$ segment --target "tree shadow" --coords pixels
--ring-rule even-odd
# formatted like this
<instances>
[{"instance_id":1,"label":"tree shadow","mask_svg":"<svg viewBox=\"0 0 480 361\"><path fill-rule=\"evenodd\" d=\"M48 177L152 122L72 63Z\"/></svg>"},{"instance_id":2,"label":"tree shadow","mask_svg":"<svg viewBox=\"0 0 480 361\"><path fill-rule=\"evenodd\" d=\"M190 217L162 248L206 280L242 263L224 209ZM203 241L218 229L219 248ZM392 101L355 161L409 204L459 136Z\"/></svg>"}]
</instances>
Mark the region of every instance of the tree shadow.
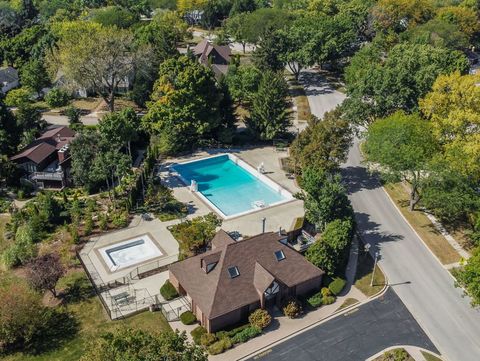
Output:
<instances>
[{"instance_id":1,"label":"tree shadow","mask_svg":"<svg viewBox=\"0 0 480 361\"><path fill-rule=\"evenodd\" d=\"M60 296L63 304L69 304L81 302L95 296L95 291L90 281L85 277L76 278L61 292Z\"/></svg>"},{"instance_id":2,"label":"tree shadow","mask_svg":"<svg viewBox=\"0 0 480 361\"><path fill-rule=\"evenodd\" d=\"M34 355L57 349L67 341L73 339L79 331L79 322L74 316L65 310L61 309L46 309L41 318L41 325L30 342L26 346L26 352Z\"/></svg>"},{"instance_id":3,"label":"tree shadow","mask_svg":"<svg viewBox=\"0 0 480 361\"><path fill-rule=\"evenodd\" d=\"M371 190L376 189L381 187L381 182L379 178L375 175L370 174L366 168L359 166L350 166L341 168L342 181L346 188L349 195L356 193L362 190Z\"/></svg>"},{"instance_id":4,"label":"tree shadow","mask_svg":"<svg viewBox=\"0 0 480 361\"><path fill-rule=\"evenodd\" d=\"M364 245L368 242L371 246L369 251L372 255L377 251L379 251L381 243L389 242L398 241L404 238L402 235L380 232L379 230L380 224L377 223L370 220L370 215L365 213L355 212L355 218L357 226L358 233L357 234L361 242L359 245L360 249L359 254L365 253L364 250Z\"/></svg>"}]
</instances>

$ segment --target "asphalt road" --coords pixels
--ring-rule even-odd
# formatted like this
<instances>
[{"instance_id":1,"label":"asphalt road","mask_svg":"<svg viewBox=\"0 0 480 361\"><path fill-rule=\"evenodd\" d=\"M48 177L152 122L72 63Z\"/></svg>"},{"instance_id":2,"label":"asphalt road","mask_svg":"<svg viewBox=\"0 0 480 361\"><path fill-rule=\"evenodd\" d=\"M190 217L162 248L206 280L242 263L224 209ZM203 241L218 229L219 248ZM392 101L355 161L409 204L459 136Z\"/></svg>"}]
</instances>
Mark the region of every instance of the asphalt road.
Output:
<instances>
[{"instance_id":1,"label":"asphalt road","mask_svg":"<svg viewBox=\"0 0 480 361\"><path fill-rule=\"evenodd\" d=\"M480 312L470 306L468 297L462 297L462 291L454 286L454 280L429 251L420 239L401 216L375 178L371 176L361 164L361 157L357 140L350 150L348 160L343 167L343 174L349 190L349 195L355 211L359 228L365 241L373 245L371 253L378 249L380 253L380 265L400 298L443 355L447 361L480 361ZM312 76L307 76L309 95L312 112L318 116L335 106L335 92L324 92L325 86L323 79ZM319 81L317 88L315 81Z\"/></svg>"},{"instance_id":2,"label":"asphalt road","mask_svg":"<svg viewBox=\"0 0 480 361\"><path fill-rule=\"evenodd\" d=\"M391 346L402 345L408 345L417 346L438 353L435 347L392 289L389 289L383 297L372 301L296 336L251 359L265 361L271 360L280 361L363 361L375 354Z\"/></svg>"}]
</instances>

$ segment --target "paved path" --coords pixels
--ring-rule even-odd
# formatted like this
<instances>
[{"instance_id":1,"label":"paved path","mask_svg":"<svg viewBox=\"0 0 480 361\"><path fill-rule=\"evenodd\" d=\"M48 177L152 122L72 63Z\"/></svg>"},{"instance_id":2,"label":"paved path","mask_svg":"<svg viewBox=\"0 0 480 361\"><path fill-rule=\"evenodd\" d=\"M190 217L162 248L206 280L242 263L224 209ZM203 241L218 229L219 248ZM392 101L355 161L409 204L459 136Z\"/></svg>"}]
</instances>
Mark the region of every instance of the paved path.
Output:
<instances>
[{"instance_id":1,"label":"paved path","mask_svg":"<svg viewBox=\"0 0 480 361\"><path fill-rule=\"evenodd\" d=\"M325 112L334 109L339 104L341 104L346 97L346 95L334 89L326 80L323 76L317 73L312 69L307 69L302 72L298 80L304 85L306 94L308 99L312 114L320 118L322 118Z\"/></svg>"},{"instance_id":2,"label":"paved path","mask_svg":"<svg viewBox=\"0 0 480 361\"><path fill-rule=\"evenodd\" d=\"M391 202L377 180L368 174L366 170L361 164L361 157L357 140L350 151L348 161L343 167L343 174L349 190L349 195L355 211L359 228L365 240L373 245L372 252L378 249L380 253L380 265L400 298L439 349L447 361L480 361L480 313L471 307L467 297L462 297L462 291L454 287L454 281L450 275L434 257ZM325 87L322 77L308 76L303 78L308 90L312 90L309 99L313 113L318 116L322 116L324 112L334 107L334 97L328 92L321 92Z\"/></svg>"},{"instance_id":3,"label":"paved path","mask_svg":"<svg viewBox=\"0 0 480 361\"><path fill-rule=\"evenodd\" d=\"M434 346L392 289L388 289L384 296L363 305L288 340L250 359L252 360L299 361L360 361L365 360L372 355L394 345L413 345L437 352Z\"/></svg>"}]
</instances>

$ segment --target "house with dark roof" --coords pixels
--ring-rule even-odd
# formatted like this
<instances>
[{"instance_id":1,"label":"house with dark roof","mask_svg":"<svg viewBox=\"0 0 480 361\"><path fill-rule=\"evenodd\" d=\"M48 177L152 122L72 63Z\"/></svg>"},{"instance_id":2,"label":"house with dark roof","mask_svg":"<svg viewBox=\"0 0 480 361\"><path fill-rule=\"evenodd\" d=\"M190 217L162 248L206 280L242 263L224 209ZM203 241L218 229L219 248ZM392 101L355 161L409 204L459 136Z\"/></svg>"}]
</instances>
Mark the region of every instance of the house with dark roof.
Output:
<instances>
[{"instance_id":1,"label":"house with dark roof","mask_svg":"<svg viewBox=\"0 0 480 361\"><path fill-rule=\"evenodd\" d=\"M212 240L212 249L204 253L170 265L169 270L169 280L188 301L192 311L203 326L211 333L247 320L250 313L259 308L268 308L275 305L279 306L287 299L320 290L324 272L306 260L302 255L286 245L286 236L271 232L262 234L237 242L221 229Z\"/></svg>"},{"instance_id":2,"label":"house with dark roof","mask_svg":"<svg viewBox=\"0 0 480 361\"><path fill-rule=\"evenodd\" d=\"M3 68L0 68L0 93L6 93L10 90L15 88L19 86L19 80L18 71L12 67L7 67Z\"/></svg>"},{"instance_id":3,"label":"house with dark roof","mask_svg":"<svg viewBox=\"0 0 480 361\"><path fill-rule=\"evenodd\" d=\"M19 153L11 157L10 160L18 165L26 174L25 178L34 183L40 188L62 188L68 185L70 180L70 163L71 159L69 151L69 145L75 136L75 132L66 126L52 126L47 128L45 132L26 147Z\"/></svg>"},{"instance_id":4,"label":"house with dark roof","mask_svg":"<svg viewBox=\"0 0 480 361\"><path fill-rule=\"evenodd\" d=\"M214 72L217 77L221 76L226 74L228 69L228 64L230 63L231 55L231 50L228 46L216 45L205 39L204 39L192 49L193 54L197 57L200 63L206 66L210 66Z\"/></svg>"}]
</instances>

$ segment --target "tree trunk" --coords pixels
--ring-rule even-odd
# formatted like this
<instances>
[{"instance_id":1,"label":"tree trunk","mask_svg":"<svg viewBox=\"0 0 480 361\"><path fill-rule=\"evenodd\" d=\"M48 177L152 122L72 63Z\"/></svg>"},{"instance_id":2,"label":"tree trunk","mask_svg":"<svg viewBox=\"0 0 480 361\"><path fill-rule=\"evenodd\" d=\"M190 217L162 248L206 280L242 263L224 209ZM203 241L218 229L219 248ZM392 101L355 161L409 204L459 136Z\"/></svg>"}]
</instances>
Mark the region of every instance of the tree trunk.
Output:
<instances>
[{"instance_id":1,"label":"tree trunk","mask_svg":"<svg viewBox=\"0 0 480 361\"><path fill-rule=\"evenodd\" d=\"M420 198L417 185L414 185L412 184L411 188L409 206L409 210L412 211L414 210L417 203L419 202Z\"/></svg>"},{"instance_id":2,"label":"tree trunk","mask_svg":"<svg viewBox=\"0 0 480 361\"><path fill-rule=\"evenodd\" d=\"M109 94L106 100L110 113L114 111L114 105L115 99L114 90L112 90Z\"/></svg>"},{"instance_id":3,"label":"tree trunk","mask_svg":"<svg viewBox=\"0 0 480 361\"><path fill-rule=\"evenodd\" d=\"M50 289L50 291L54 297L55 298L57 298L57 293L55 288L51 288L53 289Z\"/></svg>"},{"instance_id":4,"label":"tree trunk","mask_svg":"<svg viewBox=\"0 0 480 361\"><path fill-rule=\"evenodd\" d=\"M247 53L246 52L246 43L244 42L242 42L243 50L243 54Z\"/></svg>"}]
</instances>

